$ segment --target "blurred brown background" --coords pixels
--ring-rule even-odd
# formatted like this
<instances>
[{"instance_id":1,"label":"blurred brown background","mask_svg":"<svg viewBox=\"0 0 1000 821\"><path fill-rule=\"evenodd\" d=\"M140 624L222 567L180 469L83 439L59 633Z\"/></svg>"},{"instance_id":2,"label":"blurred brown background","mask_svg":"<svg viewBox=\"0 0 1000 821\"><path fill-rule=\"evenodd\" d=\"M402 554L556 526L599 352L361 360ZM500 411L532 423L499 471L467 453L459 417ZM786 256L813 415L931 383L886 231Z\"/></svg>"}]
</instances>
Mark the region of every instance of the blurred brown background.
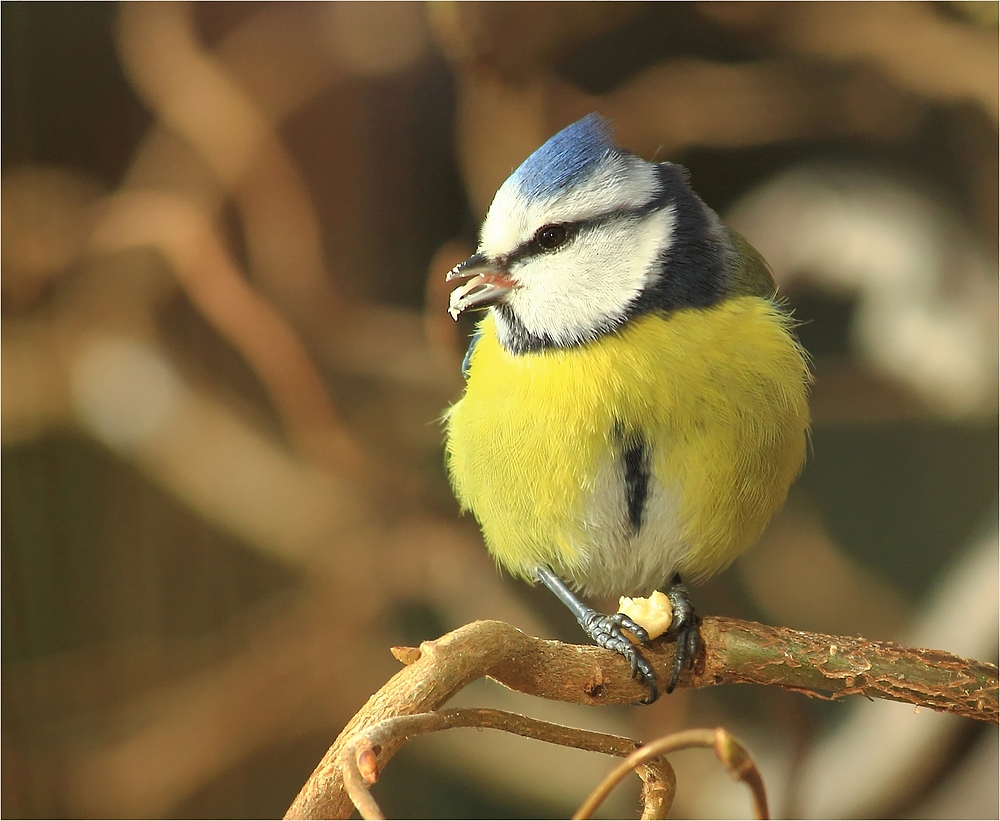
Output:
<instances>
[{"instance_id":1,"label":"blurred brown background","mask_svg":"<svg viewBox=\"0 0 1000 821\"><path fill-rule=\"evenodd\" d=\"M615 120L619 142L648 157L687 164L697 192L766 255L798 317L817 372L813 455L786 508L755 551L694 595L700 610L833 633L860 633L997 661L997 449L998 40L997 3L438 4L2 4L3 816L8 817L263 817L280 815L344 723L397 668L387 646L421 641L475 618L502 618L537 634L579 641L578 628L549 596L498 575L470 518L459 518L443 472L440 413L462 391L458 367L469 328L447 319L444 272L468 252L495 187L543 139L593 109ZM677 693L650 708L596 711L521 699L480 681L459 702L509 707L550 719L647 738L681 727L724 724L756 754L779 816L998 817L997 729L888 703L810 701L796 694L747 688ZM376 793L388 813L412 817L565 817L613 763L496 734L456 731L414 743L393 761ZM706 753L679 754L676 817L744 817L749 800ZM633 814L635 788L606 812Z\"/></svg>"}]
</instances>

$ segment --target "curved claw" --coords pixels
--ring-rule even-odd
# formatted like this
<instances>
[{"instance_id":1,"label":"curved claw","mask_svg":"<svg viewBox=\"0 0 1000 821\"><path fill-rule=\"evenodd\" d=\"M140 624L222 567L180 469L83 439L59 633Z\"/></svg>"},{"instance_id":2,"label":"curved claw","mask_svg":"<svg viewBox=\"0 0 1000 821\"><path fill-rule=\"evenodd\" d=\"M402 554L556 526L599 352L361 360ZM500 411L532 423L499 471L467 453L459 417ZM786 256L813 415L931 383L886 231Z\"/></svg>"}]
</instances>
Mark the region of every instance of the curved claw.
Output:
<instances>
[{"instance_id":1,"label":"curved claw","mask_svg":"<svg viewBox=\"0 0 1000 821\"><path fill-rule=\"evenodd\" d=\"M671 678L666 690L669 695L675 689L684 667L692 668L701 643L700 630L700 619L696 614L690 600L689 593L679 576L675 576L667 595L673 609L673 620L666 637L677 639L677 644Z\"/></svg>"},{"instance_id":2,"label":"curved claw","mask_svg":"<svg viewBox=\"0 0 1000 821\"><path fill-rule=\"evenodd\" d=\"M660 696L654 668L644 657L638 647L624 634L625 629L643 644L649 644L650 640L647 631L622 613L608 615L590 611L580 620L581 626L595 644L615 652L624 657L630 664L632 677L640 681L649 688L650 693L641 703L648 704L653 702Z\"/></svg>"},{"instance_id":3,"label":"curved claw","mask_svg":"<svg viewBox=\"0 0 1000 821\"><path fill-rule=\"evenodd\" d=\"M561 579L546 566L541 565L536 568L537 579L547 587L568 607L591 640L603 648L612 650L625 658L629 662L633 678L641 680L649 689L649 695L640 703L647 704L654 702L659 695L655 671L636 646L622 631L627 630L642 644L649 644L650 638L647 631L627 616L621 613L606 615L598 613L581 602Z\"/></svg>"}]
</instances>

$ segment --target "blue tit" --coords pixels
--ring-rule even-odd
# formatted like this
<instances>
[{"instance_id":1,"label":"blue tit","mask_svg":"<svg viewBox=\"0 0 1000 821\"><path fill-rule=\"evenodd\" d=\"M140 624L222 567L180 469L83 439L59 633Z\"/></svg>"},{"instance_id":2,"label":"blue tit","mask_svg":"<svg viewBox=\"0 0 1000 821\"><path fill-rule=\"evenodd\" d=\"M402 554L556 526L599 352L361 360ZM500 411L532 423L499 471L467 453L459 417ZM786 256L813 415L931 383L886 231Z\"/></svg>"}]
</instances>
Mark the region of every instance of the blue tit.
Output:
<instances>
[{"instance_id":1,"label":"blue tit","mask_svg":"<svg viewBox=\"0 0 1000 821\"><path fill-rule=\"evenodd\" d=\"M608 121L593 113L553 136L522 163L498 190L483 223L477 252L447 274L449 279L472 278L451 293L450 312L454 318L470 308L486 308L465 361L466 391L446 413L448 470L459 504L478 518L488 550L511 574L546 585L571 610L592 640L623 655L654 701L659 691L654 670L625 632L648 644L648 633L622 614L602 615L580 601L574 591L595 595L644 595L667 583L674 618L667 636L678 641L668 693L699 648L698 622L681 578L699 580L723 570L758 539L804 464L809 426L808 393L810 370L766 263L744 238L732 230L689 188L687 171L676 164L648 162L614 143Z\"/></svg>"}]
</instances>

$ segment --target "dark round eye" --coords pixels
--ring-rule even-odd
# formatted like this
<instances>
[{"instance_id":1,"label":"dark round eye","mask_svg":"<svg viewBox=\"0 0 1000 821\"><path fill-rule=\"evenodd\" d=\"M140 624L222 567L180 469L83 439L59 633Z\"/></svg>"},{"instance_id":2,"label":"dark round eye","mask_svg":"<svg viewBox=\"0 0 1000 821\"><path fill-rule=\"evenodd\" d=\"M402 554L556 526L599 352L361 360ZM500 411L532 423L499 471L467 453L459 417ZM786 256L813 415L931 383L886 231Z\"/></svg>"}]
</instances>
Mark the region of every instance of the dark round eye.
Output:
<instances>
[{"instance_id":1,"label":"dark round eye","mask_svg":"<svg viewBox=\"0 0 1000 821\"><path fill-rule=\"evenodd\" d=\"M566 226L557 224L543 226L535 233L535 241L543 250L555 250L564 244L567 240L569 236L569 232Z\"/></svg>"}]
</instances>

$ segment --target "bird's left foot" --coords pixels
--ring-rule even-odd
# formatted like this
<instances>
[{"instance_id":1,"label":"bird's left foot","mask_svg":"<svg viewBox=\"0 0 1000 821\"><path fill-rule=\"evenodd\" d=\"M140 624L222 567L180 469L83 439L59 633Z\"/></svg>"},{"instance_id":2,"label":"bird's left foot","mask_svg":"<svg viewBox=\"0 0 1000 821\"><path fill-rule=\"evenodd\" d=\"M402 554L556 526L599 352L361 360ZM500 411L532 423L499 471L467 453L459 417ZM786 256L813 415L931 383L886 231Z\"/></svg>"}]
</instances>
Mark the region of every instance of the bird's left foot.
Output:
<instances>
[{"instance_id":1,"label":"bird's left foot","mask_svg":"<svg viewBox=\"0 0 1000 821\"><path fill-rule=\"evenodd\" d=\"M677 640L677 645L671 678L665 693L670 694L674 690L685 667L692 668L701 642L699 629L701 620L696 614L690 600L689 592L679 575L675 575L670 587L666 593L672 607L673 619L665 637Z\"/></svg>"}]
</instances>

